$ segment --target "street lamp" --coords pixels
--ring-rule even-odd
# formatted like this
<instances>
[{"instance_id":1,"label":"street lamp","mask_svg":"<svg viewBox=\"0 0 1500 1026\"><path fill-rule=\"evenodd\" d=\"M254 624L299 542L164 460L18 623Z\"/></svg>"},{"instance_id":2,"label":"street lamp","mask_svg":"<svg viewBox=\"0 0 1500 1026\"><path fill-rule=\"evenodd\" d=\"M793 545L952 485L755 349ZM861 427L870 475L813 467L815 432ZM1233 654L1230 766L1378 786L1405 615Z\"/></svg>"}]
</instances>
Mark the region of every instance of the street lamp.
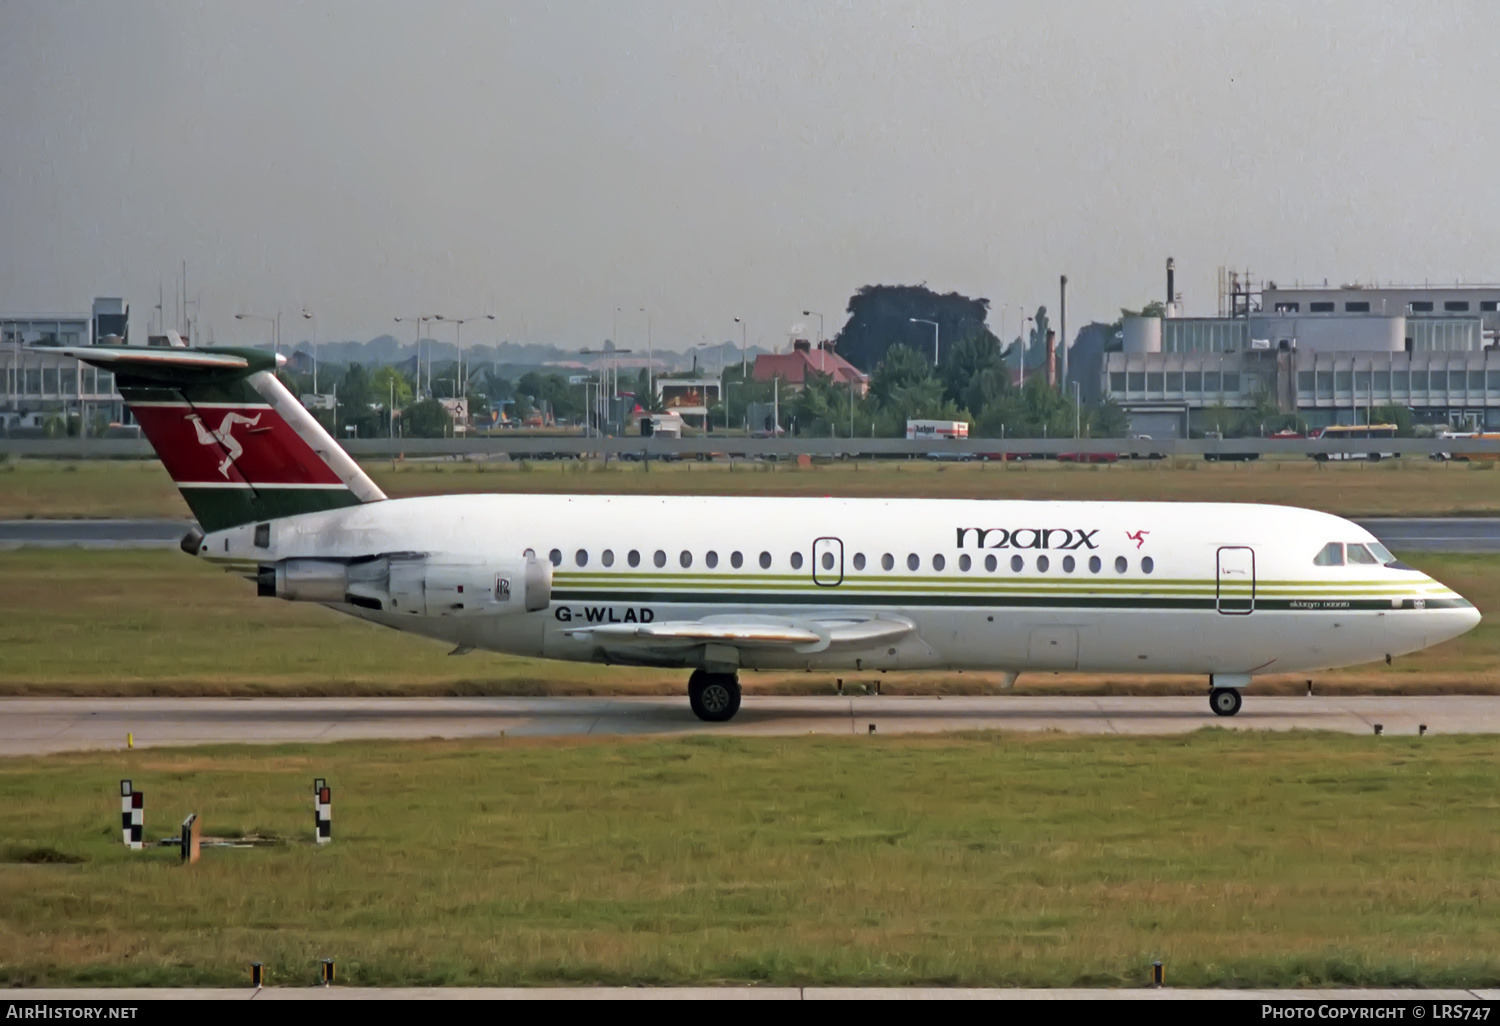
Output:
<instances>
[{"instance_id":1,"label":"street lamp","mask_svg":"<svg viewBox=\"0 0 1500 1026\"><path fill-rule=\"evenodd\" d=\"M1023 332L1021 337L1019 386L1024 386L1027 351L1029 341L1030 327L1034 320L1032 316L1026 316L1023 323Z\"/></svg>"},{"instance_id":2,"label":"street lamp","mask_svg":"<svg viewBox=\"0 0 1500 1026\"><path fill-rule=\"evenodd\" d=\"M421 352L422 328L423 322L433 320L433 315L419 315L415 317L394 317L396 323L415 322L416 326L416 390L419 396L423 393L421 367L422 369ZM430 353L429 356L429 371L428 375L430 387Z\"/></svg>"},{"instance_id":3,"label":"street lamp","mask_svg":"<svg viewBox=\"0 0 1500 1026\"><path fill-rule=\"evenodd\" d=\"M748 379L747 346L747 327L746 322L739 317L733 317L734 322L741 325L742 331L742 380Z\"/></svg>"},{"instance_id":4,"label":"street lamp","mask_svg":"<svg viewBox=\"0 0 1500 1026\"><path fill-rule=\"evenodd\" d=\"M318 395L318 318L306 311L302 311L302 320L312 321L312 395Z\"/></svg>"},{"instance_id":5,"label":"street lamp","mask_svg":"<svg viewBox=\"0 0 1500 1026\"><path fill-rule=\"evenodd\" d=\"M652 335L652 314L645 308L639 308L639 312L646 313L648 337L648 364L647 368L648 380L648 398L654 395L654 386L653 375L654 361Z\"/></svg>"},{"instance_id":6,"label":"street lamp","mask_svg":"<svg viewBox=\"0 0 1500 1026\"><path fill-rule=\"evenodd\" d=\"M234 315L236 320L266 320L273 328L273 352L279 355L279 345L280 331L279 326L281 311L278 311L274 317L251 313L242 313Z\"/></svg>"},{"instance_id":7,"label":"street lamp","mask_svg":"<svg viewBox=\"0 0 1500 1026\"><path fill-rule=\"evenodd\" d=\"M460 319L454 318L448 318L438 313L433 319L437 321L443 321L454 324L456 328L456 339L458 355L455 383L455 399L460 398L459 391L461 381L464 394L467 394L467 379L463 374L463 358L461 332L464 323L474 320L495 320L495 315L487 314Z\"/></svg>"},{"instance_id":8,"label":"street lamp","mask_svg":"<svg viewBox=\"0 0 1500 1026\"><path fill-rule=\"evenodd\" d=\"M936 321L912 317L908 320L913 323L924 323L932 326L934 330L934 368L936 369L938 365L939 355L939 325Z\"/></svg>"},{"instance_id":9,"label":"street lamp","mask_svg":"<svg viewBox=\"0 0 1500 1026\"><path fill-rule=\"evenodd\" d=\"M611 367L614 375L610 399L618 399L619 395L618 378L619 365L615 357L631 354L634 350L617 348L611 349L592 349L586 348L580 350L580 355L601 355L607 357L603 373L605 383L609 381ZM608 409L606 405L605 409L607 420ZM601 406L603 403L603 397L601 392Z\"/></svg>"},{"instance_id":10,"label":"street lamp","mask_svg":"<svg viewBox=\"0 0 1500 1026\"><path fill-rule=\"evenodd\" d=\"M819 317L820 324L819 335L819 339L820 347L824 340L824 314L816 311L804 310L802 316L815 316Z\"/></svg>"}]
</instances>

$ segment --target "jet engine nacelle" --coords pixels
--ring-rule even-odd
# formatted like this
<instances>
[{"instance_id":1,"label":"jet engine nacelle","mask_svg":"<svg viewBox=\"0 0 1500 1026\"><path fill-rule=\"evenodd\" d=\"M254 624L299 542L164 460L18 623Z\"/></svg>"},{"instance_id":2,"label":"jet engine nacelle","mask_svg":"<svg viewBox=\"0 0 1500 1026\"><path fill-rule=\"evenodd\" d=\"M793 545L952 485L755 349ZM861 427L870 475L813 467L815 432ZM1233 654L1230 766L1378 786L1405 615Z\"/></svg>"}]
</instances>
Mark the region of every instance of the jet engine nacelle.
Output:
<instances>
[{"instance_id":1,"label":"jet engine nacelle","mask_svg":"<svg viewBox=\"0 0 1500 1026\"><path fill-rule=\"evenodd\" d=\"M482 561L414 553L395 553L353 560L294 558L258 567L258 594L287 600L350 605L389 612L428 616L502 615L543 610L550 606L552 565L531 555L514 561Z\"/></svg>"}]
</instances>

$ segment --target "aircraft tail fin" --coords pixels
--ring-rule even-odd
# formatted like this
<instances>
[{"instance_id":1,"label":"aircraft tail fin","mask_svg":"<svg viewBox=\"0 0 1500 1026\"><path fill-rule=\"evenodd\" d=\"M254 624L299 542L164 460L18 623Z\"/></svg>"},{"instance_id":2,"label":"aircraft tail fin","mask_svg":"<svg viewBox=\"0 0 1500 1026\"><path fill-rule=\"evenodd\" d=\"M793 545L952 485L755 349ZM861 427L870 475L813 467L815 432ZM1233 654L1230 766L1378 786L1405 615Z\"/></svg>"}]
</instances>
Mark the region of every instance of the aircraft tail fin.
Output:
<instances>
[{"instance_id":1,"label":"aircraft tail fin","mask_svg":"<svg viewBox=\"0 0 1500 1026\"><path fill-rule=\"evenodd\" d=\"M162 347L92 346L63 349L65 354L114 372L119 391L205 532L212 532L241 524L383 500L387 497L274 375L281 358L254 349Z\"/></svg>"}]
</instances>

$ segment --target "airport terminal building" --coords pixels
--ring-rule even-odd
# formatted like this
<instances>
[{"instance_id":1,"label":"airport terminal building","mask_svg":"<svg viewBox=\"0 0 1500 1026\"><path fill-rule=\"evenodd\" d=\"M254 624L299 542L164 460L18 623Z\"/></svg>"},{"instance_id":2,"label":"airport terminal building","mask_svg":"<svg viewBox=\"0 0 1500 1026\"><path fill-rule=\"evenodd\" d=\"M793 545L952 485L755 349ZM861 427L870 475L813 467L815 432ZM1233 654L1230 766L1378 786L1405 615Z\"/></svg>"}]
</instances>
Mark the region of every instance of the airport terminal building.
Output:
<instances>
[{"instance_id":1,"label":"airport terminal building","mask_svg":"<svg viewBox=\"0 0 1500 1026\"><path fill-rule=\"evenodd\" d=\"M115 337L128 345L129 305L119 298L96 298L89 313L0 314L0 432L43 433L56 418L78 417L84 425L99 422L121 424L127 416L111 372L88 367L75 359L46 351L50 348L100 344Z\"/></svg>"},{"instance_id":2,"label":"airport terminal building","mask_svg":"<svg viewBox=\"0 0 1500 1026\"><path fill-rule=\"evenodd\" d=\"M1133 431L1156 437L1185 437L1203 412L1220 406L1238 410L1272 403L1281 412L1298 414L1311 428L1368 422L1378 408L1393 405L1410 408L1415 424L1448 424L1465 428L1500 428L1500 285L1428 287L1279 287L1269 282L1254 292L1237 292L1218 317L1178 317L1170 303L1165 317L1136 317L1123 320L1119 351L1103 353L1100 389L1129 412Z\"/></svg>"}]
</instances>

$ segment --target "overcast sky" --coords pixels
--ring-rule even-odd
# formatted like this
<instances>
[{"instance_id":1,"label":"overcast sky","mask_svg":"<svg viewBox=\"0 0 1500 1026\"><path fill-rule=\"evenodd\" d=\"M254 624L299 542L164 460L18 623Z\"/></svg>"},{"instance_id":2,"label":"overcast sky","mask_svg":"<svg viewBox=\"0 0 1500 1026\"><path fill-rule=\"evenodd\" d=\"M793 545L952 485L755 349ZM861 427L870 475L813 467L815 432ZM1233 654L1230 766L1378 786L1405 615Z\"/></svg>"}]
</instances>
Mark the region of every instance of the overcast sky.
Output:
<instances>
[{"instance_id":1,"label":"overcast sky","mask_svg":"<svg viewBox=\"0 0 1500 1026\"><path fill-rule=\"evenodd\" d=\"M188 261L188 286L220 343L264 340L266 326L232 319L236 312L315 311L322 338L410 337L395 315L494 313L498 320L465 336L588 345L608 337L617 307L621 344L644 345L647 307L657 346L740 338L732 317L747 319L751 343L780 344L804 308L824 311L832 335L851 292L865 283L919 283L991 299L991 326L1015 334L1017 306L1056 305L1058 274L1070 275L1069 329L1163 294L1163 259L1174 255L1189 314L1215 312L1215 268L1229 263L1278 280L1500 280L1500 94L1495 67L1500 7L1492 1L1226 3L1014 2L645 2L146 2L7 0L0 4L0 310L85 309L93 295L125 295L142 334L159 286Z\"/></svg>"}]
</instances>

